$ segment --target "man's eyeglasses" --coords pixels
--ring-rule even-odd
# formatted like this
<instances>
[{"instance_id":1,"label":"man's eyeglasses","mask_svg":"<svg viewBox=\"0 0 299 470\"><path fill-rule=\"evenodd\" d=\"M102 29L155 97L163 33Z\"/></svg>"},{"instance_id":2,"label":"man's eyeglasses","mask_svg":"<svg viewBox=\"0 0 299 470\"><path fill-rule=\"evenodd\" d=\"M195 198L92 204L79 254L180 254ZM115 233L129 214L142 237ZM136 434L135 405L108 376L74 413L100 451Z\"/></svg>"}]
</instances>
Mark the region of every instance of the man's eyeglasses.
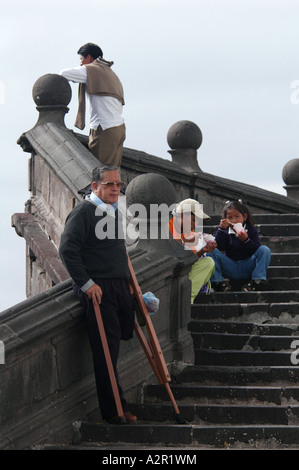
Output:
<instances>
[{"instance_id":1,"label":"man's eyeglasses","mask_svg":"<svg viewBox=\"0 0 299 470\"><path fill-rule=\"evenodd\" d=\"M121 181L117 182L111 182L107 181L109 182L100 182L100 184L105 185L109 188L115 187L113 186L116 185L118 189L120 189L124 187L125 183Z\"/></svg>"}]
</instances>

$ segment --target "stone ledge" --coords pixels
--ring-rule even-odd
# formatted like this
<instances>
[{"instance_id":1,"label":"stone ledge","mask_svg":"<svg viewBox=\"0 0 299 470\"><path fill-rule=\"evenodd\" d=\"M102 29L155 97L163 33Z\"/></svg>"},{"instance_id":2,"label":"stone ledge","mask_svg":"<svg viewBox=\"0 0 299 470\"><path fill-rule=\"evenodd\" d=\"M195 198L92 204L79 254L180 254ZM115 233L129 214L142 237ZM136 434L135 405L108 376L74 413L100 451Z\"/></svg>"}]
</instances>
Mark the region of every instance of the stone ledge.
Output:
<instances>
[{"instance_id":1,"label":"stone ledge","mask_svg":"<svg viewBox=\"0 0 299 470\"><path fill-rule=\"evenodd\" d=\"M36 218L31 213L17 213L12 216L12 225L19 236L24 237L28 245L45 270L50 276L55 285L68 279L69 275L67 271L59 257L57 249L50 239L47 236L40 226Z\"/></svg>"}]
</instances>

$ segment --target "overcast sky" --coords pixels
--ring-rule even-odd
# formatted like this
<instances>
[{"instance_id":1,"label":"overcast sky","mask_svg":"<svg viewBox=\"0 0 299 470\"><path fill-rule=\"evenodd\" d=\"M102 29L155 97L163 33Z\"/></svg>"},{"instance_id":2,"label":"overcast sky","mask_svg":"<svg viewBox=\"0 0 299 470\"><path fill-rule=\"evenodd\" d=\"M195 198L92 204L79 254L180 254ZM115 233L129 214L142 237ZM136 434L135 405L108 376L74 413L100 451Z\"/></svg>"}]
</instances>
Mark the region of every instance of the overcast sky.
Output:
<instances>
[{"instance_id":1,"label":"overcast sky","mask_svg":"<svg viewBox=\"0 0 299 470\"><path fill-rule=\"evenodd\" d=\"M78 47L87 42L94 42L100 45L106 59L114 61L113 69L120 77L124 87L126 102L124 109L127 132L125 146L143 151L170 160L166 136L171 125L180 120L191 120L199 126L203 135L203 142L198 154L199 165L203 171L262 187L286 195L281 174L283 167L290 159L299 158L299 43L298 38L299 0L84 0L54 0L41 2L36 0L1 0L0 36L1 60L0 90L1 184L1 285L0 312L25 298L25 243L11 227L10 216L16 212L24 212L24 205L29 196L27 178L28 155L15 143L20 135L34 126L38 115L32 97L32 86L39 77L47 73L58 73L61 69L79 65ZM77 106L77 85L72 85L73 97L65 122L72 129Z\"/></svg>"}]
</instances>

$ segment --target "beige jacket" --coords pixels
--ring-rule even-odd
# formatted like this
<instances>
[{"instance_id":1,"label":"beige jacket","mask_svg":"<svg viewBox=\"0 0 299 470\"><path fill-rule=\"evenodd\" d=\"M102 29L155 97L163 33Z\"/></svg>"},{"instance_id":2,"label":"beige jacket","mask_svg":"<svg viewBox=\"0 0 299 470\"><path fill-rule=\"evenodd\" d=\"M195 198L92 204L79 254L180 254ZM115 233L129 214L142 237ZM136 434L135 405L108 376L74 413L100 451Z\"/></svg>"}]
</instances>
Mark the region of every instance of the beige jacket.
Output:
<instances>
[{"instance_id":1,"label":"beige jacket","mask_svg":"<svg viewBox=\"0 0 299 470\"><path fill-rule=\"evenodd\" d=\"M125 105L123 88L118 76L110 69L114 62L109 62L101 58L99 58L90 64L85 65L87 73L87 89L88 93L103 96L112 96L118 99L124 106ZM82 130L85 126L85 115L86 111L85 96L85 83L80 83L79 86L78 109L75 126Z\"/></svg>"}]
</instances>

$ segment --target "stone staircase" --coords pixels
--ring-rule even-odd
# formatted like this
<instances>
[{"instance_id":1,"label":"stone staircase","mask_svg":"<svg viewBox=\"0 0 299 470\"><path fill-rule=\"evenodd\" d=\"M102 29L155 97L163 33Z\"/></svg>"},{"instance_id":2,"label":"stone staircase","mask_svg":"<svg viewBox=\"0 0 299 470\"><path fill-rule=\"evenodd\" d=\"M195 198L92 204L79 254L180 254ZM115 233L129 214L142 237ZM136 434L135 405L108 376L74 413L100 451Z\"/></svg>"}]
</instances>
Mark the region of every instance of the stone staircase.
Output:
<instances>
[{"instance_id":1,"label":"stone staircase","mask_svg":"<svg viewBox=\"0 0 299 470\"><path fill-rule=\"evenodd\" d=\"M262 242L272 249L271 265L268 272L271 290L264 292L242 292L235 290L228 293L215 293L210 297L202 295L192 307L192 320L189 327L194 341L195 365L184 367L174 375L170 385L183 417L188 421L185 425L176 424L173 415L173 410L164 387L159 385L147 385L142 392L142 403L131 404L131 411L139 416L138 424L111 426L99 423L96 416L88 422L76 423L75 442L80 445L108 448L117 445L136 448L155 448L161 446L199 449L203 448L262 449L299 448L299 363L299 262L299 214L275 215L255 215ZM213 217L204 230L214 234L220 217Z\"/></svg>"}]
</instances>

